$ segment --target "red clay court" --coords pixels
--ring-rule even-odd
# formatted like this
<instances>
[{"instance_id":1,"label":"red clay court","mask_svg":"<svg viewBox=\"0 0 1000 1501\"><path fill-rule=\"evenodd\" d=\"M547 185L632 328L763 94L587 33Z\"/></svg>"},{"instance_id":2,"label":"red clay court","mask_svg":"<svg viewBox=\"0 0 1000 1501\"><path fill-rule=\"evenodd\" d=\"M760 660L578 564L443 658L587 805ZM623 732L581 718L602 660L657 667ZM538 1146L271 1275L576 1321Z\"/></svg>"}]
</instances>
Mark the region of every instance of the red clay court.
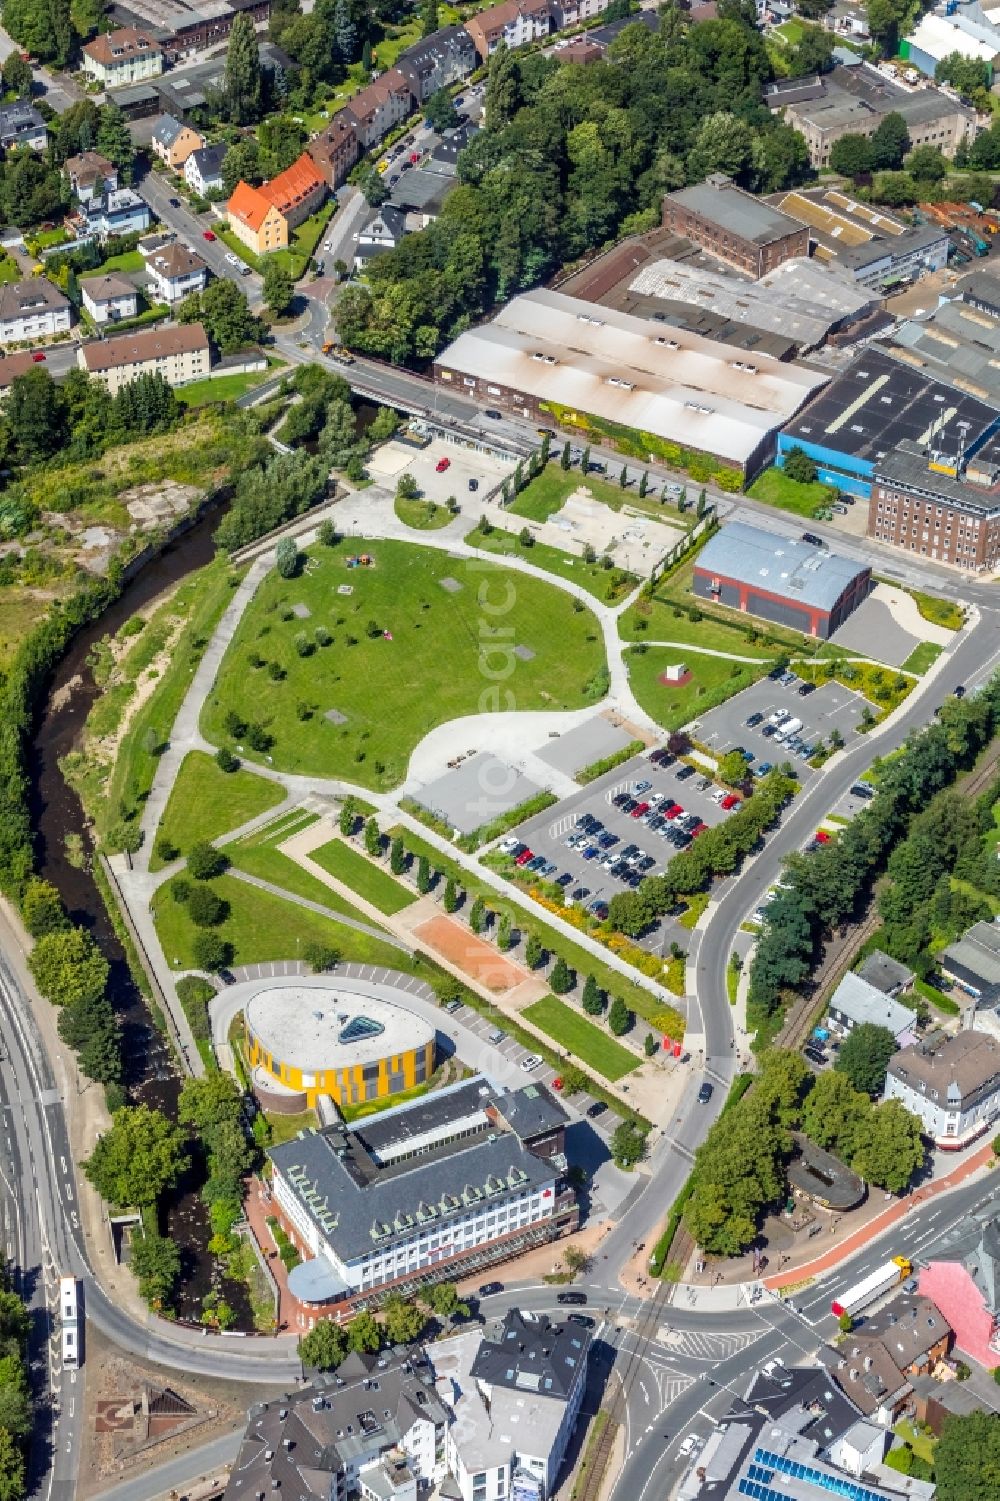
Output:
<instances>
[{"instance_id":1,"label":"red clay court","mask_svg":"<svg viewBox=\"0 0 1000 1501\"><path fill-rule=\"evenodd\" d=\"M488 943L467 931L462 925L444 915L431 919L414 930L414 936L441 955L451 964L494 993L500 993L512 989L524 980L525 974L519 966L507 959Z\"/></svg>"}]
</instances>

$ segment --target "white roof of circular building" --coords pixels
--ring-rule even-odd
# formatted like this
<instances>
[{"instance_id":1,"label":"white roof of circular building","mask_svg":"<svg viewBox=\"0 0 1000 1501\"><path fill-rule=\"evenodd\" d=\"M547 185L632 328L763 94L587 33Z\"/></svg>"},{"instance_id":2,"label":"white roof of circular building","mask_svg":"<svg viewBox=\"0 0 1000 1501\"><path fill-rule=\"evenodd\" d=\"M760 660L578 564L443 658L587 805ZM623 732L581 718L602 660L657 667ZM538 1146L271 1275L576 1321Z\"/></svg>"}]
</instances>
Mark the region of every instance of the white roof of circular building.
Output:
<instances>
[{"instance_id":1,"label":"white roof of circular building","mask_svg":"<svg viewBox=\"0 0 1000 1501\"><path fill-rule=\"evenodd\" d=\"M324 987L278 984L264 987L250 998L245 1009L247 1026L267 1053L287 1064L311 1072L364 1065L426 1046L435 1037L435 1027L403 1007L376 997L341 988L334 983Z\"/></svg>"}]
</instances>

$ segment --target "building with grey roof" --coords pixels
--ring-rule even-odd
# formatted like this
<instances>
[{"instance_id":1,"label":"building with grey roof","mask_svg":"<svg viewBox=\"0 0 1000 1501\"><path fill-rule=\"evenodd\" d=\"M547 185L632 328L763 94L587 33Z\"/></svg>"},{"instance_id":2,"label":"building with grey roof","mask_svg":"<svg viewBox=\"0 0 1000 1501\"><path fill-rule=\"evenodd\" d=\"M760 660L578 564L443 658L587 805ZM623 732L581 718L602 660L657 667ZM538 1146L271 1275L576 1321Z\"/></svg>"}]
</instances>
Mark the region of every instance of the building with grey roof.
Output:
<instances>
[{"instance_id":1,"label":"building with grey roof","mask_svg":"<svg viewBox=\"0 0 1000 1501\"><path fill-rule=\"evenodd\" d=\"M48 140L46 124L40 113L29 99L17 99L11 103L0 106L0 147L5 152L15 148L22 149L28 148L37 151L45 150Z\"/></svg>"},{"instance_id":2,"label":"building with grey roof","mask_svg":"<svg viewBox=\"0 0 1000 1501\"><path fill-rule=\"evenodd\" d=\"M520 1492L546 1497L555 1494L558 1478L582 1403L591 1337L586 1328L571 1322L555 1323L547 1316L510 1309L503 1320L481 1330L466 1331L428 1346L438 1393L453 1416L445 1438L448 1468L464 1501L477 1501L477 1497L507 1497Z\"/></svg>"},{"instance_id":3,"label":"building with grey roof","mask_svg":"<svg viewBox=\"0 0 1000 1501\"><path fill-rule=\"evenodd\" d=\"M693 589L697 596L767 619L821 639L827 639L866 597L871 587L871 569L832 552L739 522L725 525L712 536L695 561Z\"/></svg>"},{"instance_id":4,"label":"building with grey roof","mask_svg":"<svg viewBox=\"0 0 1000 1501\"><path fill-rule=\"evenodd\" d=\"M856 972L859 978L888 996L894 996L911 987L915 977L913 972L900 962L880 950L876 949L869 953Z\"/></svg>"},{"instance_id":5,"label":"building with grey roof","mask_svg":"<svg viewBox=\"0 0 1000 1501\"><path fill-rule=\"evenodd\" d=\"M819 372L759 355L748 358L729 347L690 333L545 289L514 297L489 323L463 333L435 359L435 379L448 388L531 419L545 421L557 410L566 425L576 412L600 418L612 435L617 427L670 444L678 443L750 478L773 453L775 431L827 378Z\"/></svg>"},{"instance_id":6,"label":"building with grey roof","mask_svg":"<svg viewBox=\"0 0 1000 1501\"><path fill-rule=\"evenodd\" d=\"M983 1006L995 1006L1000 999L1000 926L984 920L975 924L958 940L944 949L938 956L938 965L946 976Z\"/></svg>"},{"instance_id":7,"label":"building with grey roof","mask_svg":"<svg viewBox=\"0 0 1000 1501\"><path fill-rule=\"evenodd\" d=\"M70 330L72 318L72 308L68 298L52 283L41 276L10 282L0 286L0 344L30 341Z\"/></svg>"},{"instance_id":8,"label":"building with grey roof","mask_svg":"<svg viewBox=\"0 0 1000 1501\"><path fill-rule=\"evenodd\" d=\"M966 1030L952 1036L937 1033L896 1053L889 1064L883 1098L900 1100L921 1122L924 1131L939 1148L960 1149L987 1130L1000 1114L1000 1040L978 1031Z\"/></svg>"},{"instance_id":9,"label":"building with grey roof","mask_svg":"<svg viewBox=\"0 0 1000 1501\"><path fill-rule=\"evenodd\" d=\"M757 279L791 257L808 256L808 231L788 216L762 199L745 192L722 173L713 173L702 182L666 195L663 201L662 220L664 227L693 241L705 250Z\"/></svg>"},{"instance_id":10,"label":"building with grey roof","mask_svg":"<svg viewBox=\"0 0 1000 1501\"><path fill-rule=\"evenodd\" d=\"M953 384L984 401L1000 404L1000 315L990 315L962 300L944 301L928 315L906 321L893 331L890 348L898 359Z\"/></svg>"},{"instance_id":11,"label":"building with grey roof","mask_svg":"<svg viewBox=\"0 0 1000 1501\"><path fill-rule=\"evenodd\" d=\"M576 1228L578 1213L575 1195L564 1183L563 1128L555 1119L561 1107L552 1099L519 1103L484 1081L469 1081L450 1092L442 1105L430 1098L381 1113L379 1120L309 1132L270 1150L274 1203L293 1240L309 1258L291 1271L288 1289L305 1307L359 1300L391 1288L409 1288L484 1267ZM522 1132L508 1125L501 1110L525 1125Z\"/></svg>"},{"instance_id":12,"label":"building with grey roof","mask_svg":"<svg viewBox=\"0 0 1000 1501\"><path fill-rule=\"evenodd\" d=\"M860 284L870 287L888 287L909 277L939 270L947 264L949 245L947 232L942 226L928 224L905 230L902 234L884 238L877 236L859 244L837 247L837 263Z\"/></svg>"},{"instance_id":13,"label":"building with grey roof","mask_svg":"<svg viewBox=\"0 0 1000 1501\"><path fill-rule=\"evenodd\" d=\"M834 1029L845 1035L861 1024L877 1025L891 1032L899 1048L915 1040L915 1013L854 972L848 972L839 983L828 1004L829 1022Z\"/></svg>"},{"instance_id":14,"label":"building with grey roof","mask_svg":"<svg viewBox=\"0 0 1000 1501\"><path fill-rule=\"evenodd\" d=\"M308 1386L270 1402L256 1404L249 1409L244 1437L225 1492L225 1501L256 1501L261 1494L277 1494L285 1501L338 1501L359 1491L369 1501L416 1501L418 1488L441 1482L446 1473L443 1450L448 1414L434 1389L432 1372L421 1350L398 1348L379 1354L351 1353L333 1373L317 1375Z\"/></svg>"},{"instance_id":15,"label":"building with grey roof","mask_svg":"<svg viewBox=\"0 0 1000 1501\"><path fill-rule=\"evenodd\" d=\"M959 280L956 289L963 301L993 317L1000 317L1000 278L987 269L970 272Z\"/></svg>"},{"instance_id":16,"label":"building with grey roof","mask_svg":"<svg viewBox=\"0 0 1000 1501\"><path fill-rule=\"evenodd\" d=\"M397 58L395 65L408 81L418 104L422 103L438 90L458 82L473 72L478 64L477 52L471 36L463 25L442 26L404 50Z\"/></svg>"}]
</instances>

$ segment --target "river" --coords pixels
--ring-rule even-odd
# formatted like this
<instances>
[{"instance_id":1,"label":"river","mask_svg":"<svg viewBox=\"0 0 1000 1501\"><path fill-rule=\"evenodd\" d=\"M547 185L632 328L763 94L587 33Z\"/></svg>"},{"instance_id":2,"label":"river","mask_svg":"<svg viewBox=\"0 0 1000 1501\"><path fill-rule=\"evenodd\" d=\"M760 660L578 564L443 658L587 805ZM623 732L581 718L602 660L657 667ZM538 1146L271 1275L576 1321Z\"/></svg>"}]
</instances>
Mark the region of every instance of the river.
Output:
<instances>
[{"instance_id":1,"label":"river","mask_svg":"<svg viewBox=\"0 0 1000 1501\"><path fill-rule=\"evenodd\" d=\"M180 1077L173 1055L153 1022L145 1000L132 979L125 956L89 867L81 868L67 857L66 835L79 834L89 855L90 842L81 801L61 773L60 761L79 743L88 714L99 690L86 660L93 645L190 573L210 562L216 553L211 538L222 511L216 506L142 569L100 619L80 632L55 672L33 741L31 807L39 874L57 888L72 919L92 932L111 967L109 993L122 1027L127 1086L130 1098L176 1115ZM211 1229L199 1189L203 1176L199 1165L193 1168L167 1205L164 1231L177 1243L182 1255L182 1288L176 1304L179 1316L197 1322L203 1296L211 1289L214 1258L206 1251ZM237 1315L237 1328L252 1329L251 1309L244 1284L225 1281L224 1296Z\"/></svg>"}]
</instances>

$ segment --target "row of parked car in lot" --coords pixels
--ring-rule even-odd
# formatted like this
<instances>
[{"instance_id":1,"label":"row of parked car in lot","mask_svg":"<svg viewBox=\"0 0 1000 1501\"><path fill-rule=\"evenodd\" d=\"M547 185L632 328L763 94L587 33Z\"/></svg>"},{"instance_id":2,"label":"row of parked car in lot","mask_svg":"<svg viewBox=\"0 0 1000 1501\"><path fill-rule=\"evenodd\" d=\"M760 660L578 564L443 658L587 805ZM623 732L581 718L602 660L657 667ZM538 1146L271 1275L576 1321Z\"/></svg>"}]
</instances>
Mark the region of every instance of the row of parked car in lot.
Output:
<instances>
[{"instance_id":1,"label":"row of parked car in lot","mask_svg":"<svg viewBox=\"0 0 1000 1501\"><path fill-rule=\"evenodd\" d=\"M746 721L746 728L759 729L759 733L784 755L793 754L806 761L820 750L820 741L812 739L808 732L804 733L803 721L787 710L777 709L769 714L758 712L751 714ZM771 763L764 762L754 768L756 775L762 775L771 769ZM739 748L750 765L756 758L752 754Z\"/></svg>"}]
</instances>

